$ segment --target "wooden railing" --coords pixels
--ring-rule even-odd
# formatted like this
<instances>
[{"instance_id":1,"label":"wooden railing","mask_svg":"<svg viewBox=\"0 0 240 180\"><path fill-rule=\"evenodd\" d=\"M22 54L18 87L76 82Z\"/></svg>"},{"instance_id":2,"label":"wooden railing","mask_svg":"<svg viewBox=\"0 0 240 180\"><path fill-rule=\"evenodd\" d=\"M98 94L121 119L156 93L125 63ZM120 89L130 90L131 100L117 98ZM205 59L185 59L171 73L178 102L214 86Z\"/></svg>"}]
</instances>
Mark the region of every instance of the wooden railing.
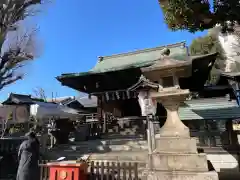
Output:
<instances>
[{"instance_id":1,"label":"wooden railing","mask_svg":"<svg viewBox=\"0 0 240 180\"><path fill-rule=\"evenodd\" d=\"M104 162L96 161L92 161L89 163L87 175L89 180L136 180L140 179L138 175L138 163L136 162L108 162L110 161ZM41 161L40 166L40 180L48 180L49 176L49 167L46 166L46 163L50 161Z\"/></svg>"},{"instance_id":2,"label":"wooden railing","mask_svg":"<svg viewBox=\"0 0 240 180\"><path fill-rule=\"evenodd\" d=\"M92 113L94 114L86 115L86 122L90 122L98 120L98 114L96 113Z\"/></svg>"},{"instance_id":3,"label":"wooden railing","mask_svg":"<svg viewBox=\"0 0 240 180\"><path fill-rule=\"evenodd\" d=\"M98 179L99 180L123 180L137 180L138 178L138 163L134 162L128 162L130 163L122 162L97 162L93 161L90 163L89 174L89 179L94 180Z\"/></svg>"},{"instance_id":4,"label":"wooden railing","mask_svg":"<svg viewBox=\"0 0 240 180\"><path fill-rule=\"evenodd\" d=\"M40 177L40 179L38 180L48 180L49 178L49 168L45 165L49 162L51 161L49 160L43 160L39 162Z\"/></svg>"}]
</instances>

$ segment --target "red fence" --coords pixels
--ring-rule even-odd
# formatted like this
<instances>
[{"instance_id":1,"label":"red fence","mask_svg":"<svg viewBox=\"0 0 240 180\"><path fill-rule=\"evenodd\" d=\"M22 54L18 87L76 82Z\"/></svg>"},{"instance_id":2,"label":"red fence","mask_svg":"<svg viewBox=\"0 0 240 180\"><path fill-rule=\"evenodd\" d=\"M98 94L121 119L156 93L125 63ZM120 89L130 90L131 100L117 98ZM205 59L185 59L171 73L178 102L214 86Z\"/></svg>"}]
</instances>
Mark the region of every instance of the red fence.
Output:
<instances>
[{"instance_id":1,"label":"red fence","mask_svg":"<svg viewBox=\"0 0 240 180\"><path fill-rule=\"evenodd\" d=\"M136 162L114 162L92 161L89 163L88 170L88 179L93 180L136 180L140 179L138 175L138 163ZM41 161L40 166L40 180L48 180L49 176L49 170L45 163L49 162L50 161Z\"/></svg>"}]
</instances>

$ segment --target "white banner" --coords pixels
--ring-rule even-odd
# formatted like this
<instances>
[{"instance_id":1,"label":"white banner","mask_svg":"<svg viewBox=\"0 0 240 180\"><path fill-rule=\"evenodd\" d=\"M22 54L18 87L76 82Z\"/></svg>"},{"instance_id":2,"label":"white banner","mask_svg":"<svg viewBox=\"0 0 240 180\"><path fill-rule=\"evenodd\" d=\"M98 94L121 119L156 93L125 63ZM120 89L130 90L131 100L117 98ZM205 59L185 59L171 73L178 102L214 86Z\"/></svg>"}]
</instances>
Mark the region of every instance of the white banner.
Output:
<instances>
[{"instance_id":1,"label":"white banner","mask_svg":"<svg viewBox=\"0 0 240 180\"><path fill-rule=\"evenodd\" d=\"M143 116L151 115L155 115L156 114L157 106L157 102L154 100L150 98L149 97L148 92L144 91L140 91L142 92L139 92L138 97L139 104L141 109L142 115Z\"/></svg>"}]
</instances>

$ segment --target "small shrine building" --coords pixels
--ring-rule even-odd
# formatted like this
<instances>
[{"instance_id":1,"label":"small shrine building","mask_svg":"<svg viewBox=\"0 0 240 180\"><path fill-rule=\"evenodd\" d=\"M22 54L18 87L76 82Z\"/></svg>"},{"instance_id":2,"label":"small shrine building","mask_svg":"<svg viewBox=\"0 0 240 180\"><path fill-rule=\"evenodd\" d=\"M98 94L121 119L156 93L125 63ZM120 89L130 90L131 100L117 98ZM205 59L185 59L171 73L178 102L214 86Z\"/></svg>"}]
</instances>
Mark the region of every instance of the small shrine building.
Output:
<instances>
[{"instance_id":1,"label":"small shrine building","mask_svg":"<svg viewBox=\"0 0 240 180\"><path fill-rule=\"evenodd\" d=\"M180 79L180 85L184 88L190 88L190 90L195 91L202 87L208 77L209 72L211 69L208 64L214 63L215 58L215 54L213 54L195 57L188 56L187 48L184 42L174 44L132 52L103 57L99 57L96 66L87 72L63 74L57 78L63 85L88 94L98 96L99 119L103 118L104 113L110 112L117 117L136 116L140 116L141 113L137 98L137 93L133 91L128 91L128 88L137 83L142 73L141 72L140 68L152 65L156 61L159 59L163 49L167 47L170 51L169 56L174 59L185 61L186 60L195 60L193 66L193 77ZM165 85L171 84L171 80L166 77L164 81Z\"/></svg>"},{"instance_id":2,"label":"small shrine building","mask_svg":"<svg viewBox=\"0 0 240 180\"><path fill-rule=\"evenodd\" d=\"M179 86L183 89L188 89L192 92L204 92L204 85L208 78L212 67L216 59L217 54L215 53L198 56L190 56L185 42L180 42L174 44L130 52L108 56L99 57L96 65L91 69L88 72L63 74L56 79L63 85L88 94L90 96L96 96L98 105L97 109L99 121L104 121L112 116L120 121L124 121L145 119L141 117L141 110L138 101L138 92L130 90L129 89L138 83L142 73L141 68L151 66L161 59L162 53L166 53L167 56L178 61L192 61L192 76L185 78L179 78ZM213 112L214 107L220 108L215 104L223 103L219 106L224 108L226 106L224 114L231 113L231 118L240 118L240 113L238 113L238 105L234 102L229 102L226 98L207 100L212 103L212 112L215 115L221 112ZM193 111L181 110L186 113L180 113L180 118L187 121L197 119L201 119L194 110L195 106L194 102L201 101L200 107L207 106L209 105L202 100L197 99L192 102L187 100L185 105L191 107ZM160 124L163 124L166 116L165 110L161 104L158 104L156 116L160 119ZM162 80L163 87L172 86L174 81L171 77L164 77ZM199 126L195 131L200 131ZM209 114L204 113L206 118ZM192 123L188 126L195 126ZM224 124L224 132L225 130L225 122ZM144 129L140 129L141 132Z\"/></svg>"}]
</instances>

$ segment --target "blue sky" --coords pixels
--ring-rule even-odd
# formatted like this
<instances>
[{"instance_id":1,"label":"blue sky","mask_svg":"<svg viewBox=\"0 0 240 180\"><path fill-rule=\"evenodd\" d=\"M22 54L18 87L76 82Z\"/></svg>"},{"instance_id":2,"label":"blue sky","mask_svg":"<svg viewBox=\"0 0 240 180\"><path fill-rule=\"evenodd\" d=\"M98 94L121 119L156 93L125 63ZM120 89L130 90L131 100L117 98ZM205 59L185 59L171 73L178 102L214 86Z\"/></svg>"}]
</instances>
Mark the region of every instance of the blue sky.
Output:
<instances>
[{"instance_id":1,"label":"blue sky","mask_svg":"<svg viewBox=\"0 0 240 180\"><path fill-rule=\"evenodd\" d=\"M26 78L9 86L1 91L0 100L4 100L10 92L28 94L32 94L35 87L42 87L50 98L53 91L54 96L62 96L77 95L77 92L67 87L64 87L54 78L63 73L80 72L87 71L96 64L97 56L109 55L133 50L153 47L177 42L186 40L188 44L195 38L203 35L203 32L193 34L181 31L175 32L171 32L165 24L161 10L158 4L157 0L123 0L119 1L113 0L54 0L53 2L45 6L40 14L35 18L33 22L38 24L40 28L38 37L43 45L43 49L40 57L23 69L26 74Z\"/></svg>"}]
</instances>

